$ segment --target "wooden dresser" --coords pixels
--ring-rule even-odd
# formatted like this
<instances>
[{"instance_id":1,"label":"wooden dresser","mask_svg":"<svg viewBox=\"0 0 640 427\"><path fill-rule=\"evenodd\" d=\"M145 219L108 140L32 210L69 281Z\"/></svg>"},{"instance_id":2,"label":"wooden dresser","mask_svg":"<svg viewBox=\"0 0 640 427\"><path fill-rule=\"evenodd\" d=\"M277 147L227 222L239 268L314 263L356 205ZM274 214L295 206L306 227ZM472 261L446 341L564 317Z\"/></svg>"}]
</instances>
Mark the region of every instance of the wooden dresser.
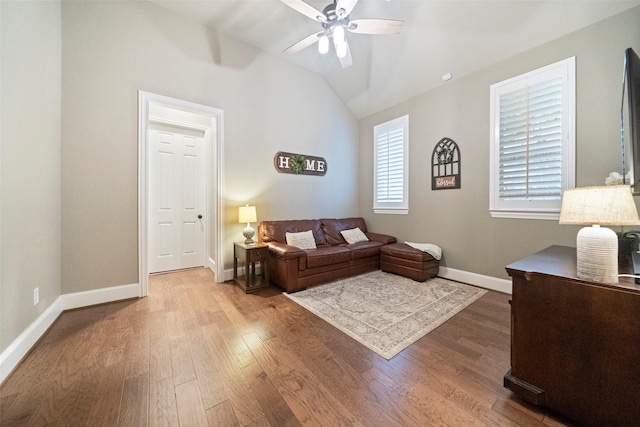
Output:
<instances>
[{"instance_id":1,"label":"wooden dresser","mask_svg":"<svg viewBox=\"0 0 640 427\"><path fill-rule=\"evenodd\" d=\"M514 282L511 302L511 370L504 376L504 386L525 400L551 409L573 421L585 426L640 426L640 285L636 285L632 278L622 278L617 285L604 285L578 279L576 275L576 248L560 246L552 246L533 255L505 267ZM621 272L629 271L628 265L622 265Z\"/></svg>"}]
</instances>

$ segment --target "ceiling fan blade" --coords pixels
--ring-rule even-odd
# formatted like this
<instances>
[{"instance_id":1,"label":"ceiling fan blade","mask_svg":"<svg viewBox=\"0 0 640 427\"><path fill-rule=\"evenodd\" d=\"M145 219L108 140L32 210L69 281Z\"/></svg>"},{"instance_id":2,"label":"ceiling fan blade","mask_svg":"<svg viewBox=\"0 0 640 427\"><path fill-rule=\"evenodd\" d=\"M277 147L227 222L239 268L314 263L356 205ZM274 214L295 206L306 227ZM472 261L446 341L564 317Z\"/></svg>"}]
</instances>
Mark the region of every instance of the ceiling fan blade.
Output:
<instances>
[{"instance_id":1,"label":"ceiling fan blade","mask_svg":"<svg viewBox=\"0 0 640 427\"><path fill-rule=\"evenodd\" d=\"M400 20L374 19L358 19L349 22L347 30L353 33L364 34L396 34L400 33L404 25L404 21Z\"/></svg>"},{"instance_id":2,"label":"ceiling fan blade","mask_svg":"<svg viewBox=\"0 0 640 427\"><path fill-rule=\"evenodd\" d=\"M338 0L336 4L335 10L339 20L340 19L350 14L353 9L358 1L359 0Z\"/></svg>"},{"instance_id":3,"label":"ceiling fan blade","mask_svg":"<svg viewBox=\"0 0 640 427\"><path fill-rule=\"evenodd\" d=\"M323 23L327 21L326 17L323 13L301 0L280 0L285 4L300 13L310 18L318 21Z\"/></svg>"},{"instance_id":4,"label":"ceiling fan blade","mask_svg":"<svg viewBox=\"0 0 640 427\"><path fill-rule=\"evenodd\" d=\"M324 32L319 32L310 35L294 44L285 50L283 52L291 54L296 53L318 42L319 38Z\"/></svg>"},{"instance_id":5,"label":"ceiling fan blade","mask_svg":"<svg viewBox=\"0 0 640 427\"><path fill-rule=\"evenodd\" d=\"M338 57L339 60L343 69L350 67L352 64L352 58L350 50L348 43L347 44L347 52L346 56L342 57L343 58ZM345 42L346 44L346 39Z\"/></svg>"}]
</instances>

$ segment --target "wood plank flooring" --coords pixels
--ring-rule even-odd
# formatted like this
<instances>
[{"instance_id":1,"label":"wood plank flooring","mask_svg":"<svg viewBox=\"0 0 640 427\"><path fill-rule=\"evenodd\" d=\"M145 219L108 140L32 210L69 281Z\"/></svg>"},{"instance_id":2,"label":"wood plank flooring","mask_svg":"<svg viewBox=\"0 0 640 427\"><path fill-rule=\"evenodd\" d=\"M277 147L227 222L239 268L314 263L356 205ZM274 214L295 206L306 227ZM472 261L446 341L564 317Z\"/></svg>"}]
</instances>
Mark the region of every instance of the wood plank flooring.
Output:
<instances>
[{"instance_id":1,"label":"wood plank flooring","mask_svg":"<svg viewBox=\"0 0 640 427\"><path fill-rule=\"evenodd\" d=\"M490 292L388 362L282 295L275 287L248 296L232 284L216 284L209 270L199 269L150 277L149 297L64 312L0 389L0 426L405 426L566 426L557 416L518 400L502 386L502 377L509 368L510 333L508 295Z\"/></svg>"}]
</instances>

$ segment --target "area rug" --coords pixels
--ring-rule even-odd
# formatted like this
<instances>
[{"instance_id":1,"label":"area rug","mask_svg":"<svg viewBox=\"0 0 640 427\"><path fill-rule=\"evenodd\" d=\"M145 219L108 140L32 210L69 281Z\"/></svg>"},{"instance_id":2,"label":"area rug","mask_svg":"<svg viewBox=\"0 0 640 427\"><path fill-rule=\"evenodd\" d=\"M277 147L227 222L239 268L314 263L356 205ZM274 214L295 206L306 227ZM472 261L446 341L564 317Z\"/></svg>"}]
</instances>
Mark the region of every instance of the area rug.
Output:
<instances>
[{"instance_id":1,"label":"area rug","mask_svg":"<svg viewBox=\"0 0 640 427\"><path fill-rule=\"evenodd\" d=\"M485 294L486 290L436 277L421 283L398 275L377 271L373 272L336 281L291 294L284 294L292 300L331 324L357 341L388 360Z\"/></svg>"}]
</instances>

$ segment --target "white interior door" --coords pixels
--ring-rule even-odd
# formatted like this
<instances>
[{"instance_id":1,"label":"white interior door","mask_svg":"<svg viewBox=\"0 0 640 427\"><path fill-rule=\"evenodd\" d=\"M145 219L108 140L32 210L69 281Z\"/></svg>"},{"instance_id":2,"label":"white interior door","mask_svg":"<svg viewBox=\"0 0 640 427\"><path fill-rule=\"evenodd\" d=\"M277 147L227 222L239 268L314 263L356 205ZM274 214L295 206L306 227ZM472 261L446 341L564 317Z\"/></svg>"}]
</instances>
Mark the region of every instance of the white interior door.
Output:
<instances>
[{"instance_id":1,"label":"white interior door","mask_svg":"<svg viewBox=\"0 0 640 427\"><path fill-rule=\"evenodd\" d=\"M164 124L152 123L149 132L150 149L149 154L149 220L148 224L149 248L149 272L154 273L203 266L205 257L205 241L204 237L205 225L205 189L204 180L205 164L204 135L202 131L176 127Z\"/></svg>"}]
</instances>

